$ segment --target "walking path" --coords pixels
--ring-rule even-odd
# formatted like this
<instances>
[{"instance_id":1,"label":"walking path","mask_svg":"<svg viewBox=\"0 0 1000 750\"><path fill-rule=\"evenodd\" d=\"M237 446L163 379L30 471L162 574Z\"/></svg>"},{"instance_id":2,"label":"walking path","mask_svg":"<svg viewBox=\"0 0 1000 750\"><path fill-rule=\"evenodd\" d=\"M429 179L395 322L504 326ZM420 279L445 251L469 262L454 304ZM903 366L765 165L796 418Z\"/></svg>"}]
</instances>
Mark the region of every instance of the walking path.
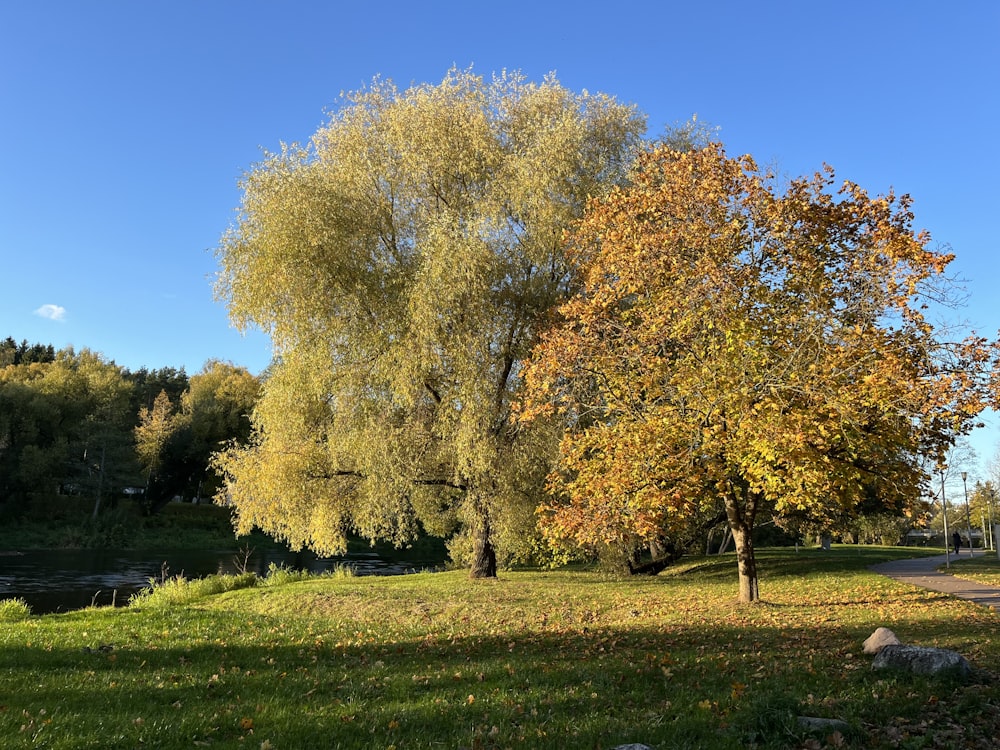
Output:
<instances>
[{"instance_id":1,"label":"walking path","mask_svg":"<svg viewBox=\"0 0 1000 750\"><path fill-rule=\"evenodd\" d=\"M1000 614L1000 587L991 586L957 578L948 574L940 573L937 569L945 565L946 555L935 556L893 561L873 566L869 569L896 580L919 587L944 593L991 608ZM968 553L964 553L958 557L968 557Z\"/></svg>"}]
</instances>

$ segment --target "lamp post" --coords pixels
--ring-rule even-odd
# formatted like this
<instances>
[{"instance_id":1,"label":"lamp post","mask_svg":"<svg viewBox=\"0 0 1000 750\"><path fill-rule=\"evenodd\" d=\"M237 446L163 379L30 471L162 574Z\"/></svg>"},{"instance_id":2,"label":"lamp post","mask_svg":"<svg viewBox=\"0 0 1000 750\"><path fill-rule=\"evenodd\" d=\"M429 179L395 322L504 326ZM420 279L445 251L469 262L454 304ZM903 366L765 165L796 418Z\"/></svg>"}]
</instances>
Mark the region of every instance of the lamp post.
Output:
<instances>
[{"instance_id":1,"label":"lamp post","mask_svg":"<svg viewBox=\"0 0 1000 750\"><path fill-rule=\"evenodd\" d=\"M994 538L994 525L992 509L994 500L994 490L991 484L987 483L986 488L988 500L987 505L987 510L989 522L989 527L990 551L996 551L996 546Z\"/></svg>"},{"instance_id":2,"label":"lamp post","mask_svg":"<svg viewBox=\"0 0 1000 750\"><path fill-rule=\"evenodd\" d=\"M993 523L993 503L996 499L996 496L993 492L993 485L988 482L986 484L986 492L989 493L989 505L988 505L990 516L990 539L991 549L997 553L997 559L1000 560L1000 545L997 544L998 538L997 530Z\"/></svg>"},{"instance_id":3,"label":"lamp post","mask_svg":"<svg viewBox=\"0 0 1000 750\"><path fill-rule=\"evenodd\" d=\"M986 515L985 511L981 509L980 511L983 534L983 546L984 552L989 547L991 547L990 536L989 537L990 532L987 523Z\"/></svg>"},{"instance_id":4,"label":"lamp post","mask_svg":"<svg viewBox=\"0 0 1000 750\"><path fill-rule=\"evenodd\" d=\"M990 543L990 552L996 551L996 544L993 539L993 487L988 481L980 490L982 494L986 495L986 513L984 513L983 525L984 529L989 536L987 538ZM986 519L989 519L990 525L986 527Z\"/></svg>"},{"instance_id":5,"label":"lamp post","mask_svg":"<svg viewBox=\"0 0 1000 750\"><path fill-rule=\"evenodd\" d=\"M946 557L946 567L950 569L950 555L951 543L948 531L947 505L945 493L945 480L943 468L940 473L941 481L941 494L943 518L944 542Z\"/></svg>"},{"instance_id":6,"label":"lamp post","mask_svg":"<svg viewBox=\"0 0 1000 750\"><path fill-rule=\"evenodd\" d=\"M971 516L968 499L967 484L967 471L962 471L961 473L963 484L967 517L967 526L968 540L970 548L970 557L973 552L972 546L971 527Z\"/></svg>"}]
</instances>

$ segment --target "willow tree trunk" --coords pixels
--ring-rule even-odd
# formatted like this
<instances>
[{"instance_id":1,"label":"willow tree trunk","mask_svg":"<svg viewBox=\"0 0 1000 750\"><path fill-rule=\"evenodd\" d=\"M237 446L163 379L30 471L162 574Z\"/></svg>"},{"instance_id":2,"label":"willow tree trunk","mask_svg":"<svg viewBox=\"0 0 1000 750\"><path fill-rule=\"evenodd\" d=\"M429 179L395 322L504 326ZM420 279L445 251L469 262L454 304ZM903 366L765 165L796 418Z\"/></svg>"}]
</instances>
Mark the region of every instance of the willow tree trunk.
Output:
<instances>
[{"instance_id":1,"label":"willow tree trunk","mask_svg":"<svg viewBox=\"0 0 1000 750\"><path fill-rule=\"evenodd\" d=\"M473 528L473 558L469 577L476 579L485 578L497 578L497 563L496 552L491 539L491 529L488 517L483 513Z\"/></svg>"}]
</instances>

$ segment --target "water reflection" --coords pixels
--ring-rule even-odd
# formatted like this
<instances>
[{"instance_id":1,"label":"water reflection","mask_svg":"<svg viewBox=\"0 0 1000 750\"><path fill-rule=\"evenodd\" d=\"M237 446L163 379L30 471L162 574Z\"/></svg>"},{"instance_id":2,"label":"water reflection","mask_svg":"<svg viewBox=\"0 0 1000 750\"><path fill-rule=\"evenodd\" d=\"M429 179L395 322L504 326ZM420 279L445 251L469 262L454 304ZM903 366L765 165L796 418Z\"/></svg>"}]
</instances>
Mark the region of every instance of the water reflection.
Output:
<instances>
[{"instance_id":1,"label":"water reflection","mask_svg":"<svg viewBox=\"0 0 1000 750\"><path fill-rule=\"evenodd\" d=\"M387 556L374 552L352 552L343 557L319 558L312 554L277 551L255 552L247 559L230 551L187 550L171 552L77 550L55 550L0 555L0 599L21 597L30 605L34 614L67 611L93 605L103 606L127 604L129 597L146 586L151 578L159 579L163 574L196 578L218 573L237 573L245 564L246 570L264 575L271 564L316 572L331 570L338 566L350 566L359 575L396 575L440 566L443 560L409 559L404 555Z\"/></svg>"}]
</instances>

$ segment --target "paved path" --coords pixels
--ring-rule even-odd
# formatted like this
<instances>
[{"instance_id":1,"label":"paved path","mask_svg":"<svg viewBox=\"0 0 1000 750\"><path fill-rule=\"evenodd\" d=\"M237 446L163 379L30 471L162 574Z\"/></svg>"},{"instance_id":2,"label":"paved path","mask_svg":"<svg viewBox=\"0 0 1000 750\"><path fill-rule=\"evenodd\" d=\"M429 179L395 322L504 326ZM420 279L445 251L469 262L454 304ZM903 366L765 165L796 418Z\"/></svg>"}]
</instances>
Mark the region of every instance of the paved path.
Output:
<instances>
[{"instance_id":1,"label":"paved path","mask_svg":"<svg viewBox=\"0 0 1000 750\"><path fill-rule=\"evenodd\" d=\"M941 592L991 608L1000 614L1000 587L991 586L957 578L953 576L938 572L937 568L944 567L946 560L946 555L935 556L893 561L872 566L872 570L898 581L931 590ZM964 551L959 557L968 557L968 552Z\"/></svg>"}]
</instances>

